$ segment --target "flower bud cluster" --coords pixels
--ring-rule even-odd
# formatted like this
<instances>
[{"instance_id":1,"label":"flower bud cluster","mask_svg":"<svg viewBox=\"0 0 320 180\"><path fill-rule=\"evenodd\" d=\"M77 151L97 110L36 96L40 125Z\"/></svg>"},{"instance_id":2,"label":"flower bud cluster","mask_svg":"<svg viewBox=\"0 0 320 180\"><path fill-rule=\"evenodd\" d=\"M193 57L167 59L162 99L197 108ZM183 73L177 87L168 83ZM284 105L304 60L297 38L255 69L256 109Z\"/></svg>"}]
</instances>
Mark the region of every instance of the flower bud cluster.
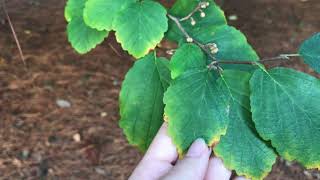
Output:
<instances>
[{"instance_id":1,"label":"flower bud cluster","mask_svg":"<svg viewBox=\"0 0 320 180\"><path fill-rule=\"evenodd\" d=\"M202 18L206 17L206 13L202 10L207 8L208 6L209 8L210 3L208 2L200 2L199 5L200 8L198 10L200 13L200 17ZM195 26L197 22L196 21L193 17L190 17L190 22L192 26Z\"/></svg>"}]
</instances>

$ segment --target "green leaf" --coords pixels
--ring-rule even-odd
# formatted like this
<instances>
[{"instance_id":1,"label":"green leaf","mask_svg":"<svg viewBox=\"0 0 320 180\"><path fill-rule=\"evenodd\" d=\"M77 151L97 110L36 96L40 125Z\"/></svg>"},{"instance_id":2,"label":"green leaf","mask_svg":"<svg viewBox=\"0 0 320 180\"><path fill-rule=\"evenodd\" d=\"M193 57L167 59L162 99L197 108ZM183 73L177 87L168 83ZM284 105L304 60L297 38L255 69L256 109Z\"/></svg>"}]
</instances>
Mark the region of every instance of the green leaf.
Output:
<instances>
[{"instance_id":1,"label":"green leaf","mask_svg":"<svg viewBox=\"0 0 320 180\"><path fill-rule=\"evenodd\" d=\"M170 73L171 75L170 68L170 64L168 60L165 58L161 57L156 61L156 65L159 72L160 78L160 80L163 86L165 91L166 91L169 86L171 82L171 78Z\"/></svg>"},{"instance_id":2,"label":"green leaf","mask_svg":"<svg viewBox=\"0 0 320 180\"><path fill-rule=\"evenodd\" d=\"M254 180L258 180L262 179L271 171L272 167L276 160L276 155L272 149L266 145L266 144L258 135L253 124L250 109L250 92L249 81L251 77L251 74L246 72L231 70L225 70L223 73L223 79L220 79L220 83L226 83L232 96L230 107L229 123L227 132L225 136L223 136L218 144L214 149L215 155L221 158L228 169L232 169L236 171L238 175L245 176L250 179Z\"/></svg>"},{"instance_id":3,"label":"green leaf","mask_svg":"<svg viewBox=\"0 0 320 180\"><path fill-rule=\"evenodd\" d=\"M255 61L259 60L259 58L256 53L249 44L244 34L242 33L238 30L231 26L225 25L212 29L211 29L214 33L210 36L205 35L204 33L196 34L197 39L201 41L201 42L205 44L210 43L215 43L217 46L219 50L215 57L220 60L224 60L245 61Z\"/></svg>"},{"instance_id":4,"label":"green leaf","mask_svg":"<svg viewBox=\"0 0 320 180\"><path fill-rule=\"evenodd\" d=\"M72 46L78 53L83 54L88 52L99 44L103 42L104 39L108 36L108 32L106 31L98 31L95 29L90 28L90 27L85 24L82 17L76 17L71 20L68 25L67 28L68 39Z\"/></svg>"},{"instance_id":5,"label":"green leaf","mask_svg":"<svg viewBox=\"0 0 320 180\"><path fill-rule=\"evenodd\" d=\"M177 16L183 17L187 16L190 12L192 12L197 5L202 1L200 0L177 0L174 4L170 10L170 14Z\"/></svg>"},{"instance_id":6,"label":"green leaf","mask_svg":"<svg viewBox=\"0 0 320 180\"><path fill-rule=\"evenodd\" d=\"M157 44L161 41L164 36L164 32L166 32L168 27L168 22L166 15L166 9L157 2L149 1L142 1L130 5L118 15L114 21L114 26L116 31L116 35L117 41L121 43L123 48L135 57L138 58L142 57L148 53L150 49L155 48Z\"/></svg>"},{"instance_id":7,"label":"green leaf","mask_svg":"<svg viewBox=\"0 0 320 180\"><path fill-rule=\"evenodd\" d=\"M320 137L320 80L308 75L291 69L281 68L276 68L269 71L269 73L264 70L257 70L250 81L251 93L251 108L256 129L263 139L267 140L271 140L272 145L282 157L290 161L295 160L299 162L308 168L320 168L320 145L319 141Z\"/></svg>"},{"instance_id":8,"label":"green leaf","mask_svg":"<svg viewBox=\"0 0 320 180\"><path fill-rule=\"evenodd\" d=\"M103 42L104 39L108 36L108 32L106 31L98 31L87 26L84 22L82 14L83 14L83 9L86 2L86 0L81 0L77 1L73 0L69 0L67 3L66 10L65 9L66 15L66 19L70 21L69 22L67 26L68 41L70 42L72 46L78 53L83 54L88 52L99 44Z\"/></svg>"},{"instance_id":9,"label":"green leaf","mask_svg":"<svg viewBox=\"0 0 320 180\"><path fill-rule=\"evenodd\" d=\"M196 70L194 69L186 72L172 81L171 85L167 90L164 97L165 109L165 114L168 118L168 132L173 141L177 146L178 151L180 155L185 153L185 152L191 144L194 141L198 138L202 138L210 145L217 143L222 135L226 133L228 121L228 98L224 86L221 87L216 81L216 79L209 70L205 68L206 69Z\"/></svg>"},{"instance_id":10,"label":"green leaf","mask_svg":"<svg viewBox=\"0 0 320 180\"><path fill-rule=\"evenodd\" d=\"M191 21L189 20L181 22L182 25L189 34L193 37L197 34L205 34L209 36L214 32L208 32L207 29L216 27L227 24L224 13L219 6L215 4L213 0L207 0L211 4L206 9L202 9L206 16L204 18L200 16L200 12L195 13L193 17L196 22L194 26L191 25ZM177 17L182 18L186 16L199 4L200 0L177 0L169 12L173 15ZM173 21L170 21L168 33L166 34L166 38L173 40L178 42L185 38L179 29Z\"/></svg>"},{"instance_id":11,"label":"green leaf","mask_svg":"<svg viewBox=\"0 0 320 180\"><path fill-rule=\"evenodd\" d=\"M248 42L245 36L238 30L233 27L226 25L218 27L211 29L207 30L213 32L211 36L204 33L196 34L197 40L205 44L211 43L215 43L219 49L217 54L215 54L216 59L220 60L235 61L258 61L259 58L255 51ZM251 65L234 65L232 64L224 65L221 66L225 69L249 70L255 69L255 67Z\"/></svg>"},{"instance_id":12,"label":"green leaf","mask_svg":"<svg viewBox=\"0 0 320 180\"><path fill-rule=\"evenodd\" d=\"M301 46L299 52L304 59L305 63L307 64L317 72L320 73L320 33L318 33L313 36L305 41Z\"/></svg>"},{"instance_id":13,"label":"green leaf","mask_svg":"<svg viewBox=\"0 0 320 180\"><path fill-rule=\"evenodd\" d=\"M68 0L65 8L65 19L69 22L74 18L78 17L82 17L83 8L84 8L86 0Z\"/></svg>"},{"instance_id":14,"label":"green leaf","mask_svg":"<svg viewBox=\"0 0 320 180\"><path fill-rule=\"evenodd\" d=\"M143 151L147 149L161 125L163 121L163 114L164 108L163 99L163 95L168 85L164 86L164 82L171 81L166 78L170 77L170 73L167 60L156 58L154 53L150 53L150 54L135 62L134 66L128 72L123 83L120 95L120 116L121 114L120 126L123 130L129 142Z\"/></svg>"},{"instance_id":15,"label":"green leaf","mask_svg":"<svg viewBox=\"0 0 320 180\"><path fill-rule=\"evenodd\" d=\"M123 10L129 5L136 2L136 0L88 0L85 7L84 12L84 20L86 24L93 28L100 30L109 30L107 31L113 30L113 20L117 17L119 13Z\"/></svg>"},{"instance_id":16,"label":"green leaf","mask_svg":"<svg viewBox=\"0 0 320 180\"><path fill-rule=\"evenodd\" d=\"M198 68L205 68L206 66L206 60L204 55L202 51L198 46L193 44L187 43L188 44L183 44L175 53L172 57L171 61L170 62L171 70L172 68L171 75L172 79L174 79L180 75L184 72L191 69Z\"/></svg>"}]
</instances>

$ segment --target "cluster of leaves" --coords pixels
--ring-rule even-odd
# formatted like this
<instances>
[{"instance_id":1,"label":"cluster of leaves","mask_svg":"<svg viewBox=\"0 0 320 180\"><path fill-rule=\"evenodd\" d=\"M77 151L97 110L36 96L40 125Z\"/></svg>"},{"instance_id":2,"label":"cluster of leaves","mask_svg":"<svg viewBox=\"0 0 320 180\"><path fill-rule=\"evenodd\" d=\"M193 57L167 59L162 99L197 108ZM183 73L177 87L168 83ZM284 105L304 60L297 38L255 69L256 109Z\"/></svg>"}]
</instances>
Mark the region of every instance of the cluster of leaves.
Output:
<instances>
[{"instance_id":1,"label":"cluster of leaves","mask_svg":"<svg viewBox=\"0 0 320 180\"><path fill-rule=\"evenodd\" d=\"M116 31L116 37L118 42L122 44L122 47L135 57L139 58L144 56L160 42L168 28L168 20L166 16L166 9L156 2L149 0L142 1L132 0L119 0L115 1L109 0L69 0L66 5L65 14L66 19L69 23L67 29L69 41L78 53L86 53L99 44L108 36L108 32L113 30Z\"/></svg>"},{"instance_id":2,"label":"cluster of leaves","mask_svg":"<svg viewBox=\"0 0 320 180\"><path fill-rule=\"evenodd\" d=\"M198 138L203 138L209 146L215 145L213 150L216 156L220 157L228 168L234 170L240 175L253 179L263 179L271 170L278 155L289 161L296 160L308 168L320 168L320 80L312 76L292 69L282 68L265 69L259 61L259 57L248 43L246 38L240 31L228 25L223 12L212 0L207 0L203 3L199 0L177 0L171 9L167 10L159 3L151 0L68 0L65 12L66 19L69 23L67 28L69 40L73 47L80 53L86 53L106 38L109 31L114 30L118 41L122 44L122 47L135 57L140 58L128 72L123 83L120 95L120 111L121 117L120 124L130 143L136 146L143 151L147 149L164 119L168 122L168 132L176 145L180 154L183 155L194 140ZM320 73L320 34L316 34L301 45L298 53L316 72ZM178 42L179 46L170 60L157 57L155 51L148 53L164 38ZM234 61L234 64L219 64L223 60ZM252 61L251 65L240 64L241 61ZM214 51L210 51L210 47L215 47ZM166 17L179 17L175 19Z\"/></svg>"}]
</instances>

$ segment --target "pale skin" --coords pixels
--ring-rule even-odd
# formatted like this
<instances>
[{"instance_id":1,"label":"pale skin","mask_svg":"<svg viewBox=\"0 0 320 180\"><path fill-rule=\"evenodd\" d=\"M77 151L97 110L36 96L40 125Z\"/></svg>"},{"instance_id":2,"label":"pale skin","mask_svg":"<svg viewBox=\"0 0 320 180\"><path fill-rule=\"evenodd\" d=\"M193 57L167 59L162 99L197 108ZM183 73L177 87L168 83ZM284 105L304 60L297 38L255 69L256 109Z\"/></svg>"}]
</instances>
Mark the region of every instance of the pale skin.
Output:
<instances>
[{"instance_id":1,"label":"pale skin","mask_svg":"<svg viewBox=\"0 0 320 180\"><path fill-rule=\"evenodd\" d=\"M186 154L183 159L178 159L178 153L176 148L171 139L167 133L167 125L168 124L164 123L158 132L155 138L144 156L132 174L129 178L129 180L199 180L230 180L232 173L223 164L222 160L216 157L213 157L211 148L208 148L203 139L197 139L191 146ZM241 177L237 177L233 180L248 180L245 178Z\"/></svg>"}]
</instances>

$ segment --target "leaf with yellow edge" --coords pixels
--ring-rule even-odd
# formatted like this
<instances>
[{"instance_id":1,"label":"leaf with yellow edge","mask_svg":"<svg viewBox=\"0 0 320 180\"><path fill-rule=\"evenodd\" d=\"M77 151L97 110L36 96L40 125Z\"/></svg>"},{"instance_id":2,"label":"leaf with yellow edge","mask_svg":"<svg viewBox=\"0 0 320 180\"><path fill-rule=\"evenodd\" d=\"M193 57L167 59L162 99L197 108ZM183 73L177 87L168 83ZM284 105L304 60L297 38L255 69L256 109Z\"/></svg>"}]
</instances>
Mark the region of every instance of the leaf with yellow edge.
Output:
<instances>
[{"instance_id":1,"label":"leaf with yellow edge","mask_svg":"<svg viewBox=\"0 0 320 180\"><path fill-rule=\"evenodd\" d=\"M170 82L170 78L169 61L163 58L156 58L154 53L150 53L149 55L135 62L134 66L128 72L123 83L120 94L120 116L121 114L120 126L124 131L127 138L130 143L137 146L140 150L145 151L152 141L159 128L163 122L163 114L164 108L163 99L163 95Z\"/></svg>"},{"instance_id":2,"label":"leaf with yellow edge","mask_svg":"<svg viewBox=\"0 0 320 180\"><path fill-rule=\"evenodd\" d=\"M114 19L113 24L116 31L116 35L117 41L121 43L123 49L126 50L135 57L138 58L145 56L150 50L155 48L158 43L163 39L164 35L168 28L168 20L166 16L167 12L165 8L157 2L149 0L144 0L146 1L141 1L131 4L125 9L119 13L117 17Z\"/></svg>"},{"instance_id":3,"label":"leaf with yellow edge","mask_svg":"<svg viewBox=\"0 0 320 180\"><path fill-rule=\"evenodd\" d=\"M234 70L225 70L223 73L223 78L220 79L220 83L226 83L232 96L232 99L230 105L230 121L226 135L222 137L220 141L214 149L215 155L219 157L223 160L225 166L228 168L236 171L238 175L244 176L253 180L258 180L262 179L271 171L272 167L276 160L276 155L272 148L271 148L260 138L255 129L252 119L250 109L250 92L249 81L251 77L251 73Z\"/></svg>"},{"instance_id":4,"label":"leaf with yellow edge","mask_svg":"<svg viewBox=\"0 0 320 180\"><path fill-rule=\"evenodd\" d=\"M307 168L320 168L320 142L319 144L320 135L320 80L307 74L290 69L284 68L276 68L269 71L261 70L257 70L253 75L250 81L251 95L251 108L254 122L257 130L261 137L266 140L271 140L272 145L283 158L290 161L295 160L299 162Z\"/></svg>"},{"instance_id":5,"label":"leaf with yellow edge","mask_svg":"<svg viewBox=\"0 0 320 180\"><path fill-rule=\"evenodd\" d=\"M228 122L229 121L228 116L229 109L228 100L228 92L225 86L217 83L216 79L210 71L206 69L193 69L182 74L172 81L171 85L166 92L164 97L165 109L165 113L168 118L168 132L173 141L177 146L180 155L184 154L191 144L194 141L198 138L202 138L210 145L217 143L222 135L226 133Z\"/></svg>"}]
</instances>

